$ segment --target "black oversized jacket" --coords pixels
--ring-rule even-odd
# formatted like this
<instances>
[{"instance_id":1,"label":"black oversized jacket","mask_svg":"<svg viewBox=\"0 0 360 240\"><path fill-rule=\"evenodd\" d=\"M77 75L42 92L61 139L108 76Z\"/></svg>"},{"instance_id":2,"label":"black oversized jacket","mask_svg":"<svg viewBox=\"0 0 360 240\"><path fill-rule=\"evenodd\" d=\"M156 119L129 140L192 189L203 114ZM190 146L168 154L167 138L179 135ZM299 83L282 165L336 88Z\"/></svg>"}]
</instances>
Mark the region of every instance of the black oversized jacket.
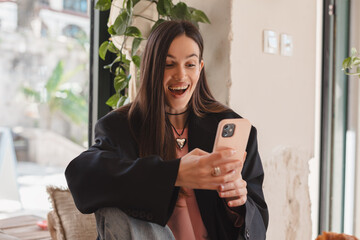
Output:
<instances>
[{"instance_id":1,"label":"black oversized jacket","mask_svg":"<svg viewBox=\"0 0 360 240\"><path fill-rule=\"evenodd\" d=\"M118 207L129 215L139 219L156 223L165 226L172 213L179 193L179 188L174 186L177 176L180 159L165 161L156 155L143 158L139 158L137 145L130 131L127 117L122 113L113 111L98 121L95 128L95 144L75 158L68 166L65 172L67 182L77 207L83 213L92 213L101 207ZM241 228L234 227L234 223L229 219L223 199L219 198L218 193L213 190L194 190L201 216L210 238L216 240L237 239L240 233L245 239L265 240L268 221L268 211L263 195L262 186L264 173L257 146L256 128L252 127L247 148L247 154L242 173L242 177L247 183L248 194L245 206L245 221ZM224 113L216 113L208 114L202 119L190 113L188 135L189 151L198 148L208 152L212 152L218 122L225 118L240 118L237 114L231 111Z\"/></svg>"}]
</instances>

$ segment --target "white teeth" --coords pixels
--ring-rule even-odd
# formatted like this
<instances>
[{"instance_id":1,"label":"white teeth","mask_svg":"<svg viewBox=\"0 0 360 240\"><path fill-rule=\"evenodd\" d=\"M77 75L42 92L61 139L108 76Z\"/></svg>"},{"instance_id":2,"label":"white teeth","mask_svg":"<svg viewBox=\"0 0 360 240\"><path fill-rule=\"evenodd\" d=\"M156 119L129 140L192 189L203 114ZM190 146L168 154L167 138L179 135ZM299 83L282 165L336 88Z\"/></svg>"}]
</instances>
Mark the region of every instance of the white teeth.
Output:
<instances>
[{"instance_id":1,"label":"white teeth","mask_svg":"<svg viewBox=\"0 0 360 240\"><path fill-rule=\"evenodd\" d=\"M186 86L173 87L169 87L170 90L184 90L188 88L188 85Z\"/></svg>"}]
</instances>

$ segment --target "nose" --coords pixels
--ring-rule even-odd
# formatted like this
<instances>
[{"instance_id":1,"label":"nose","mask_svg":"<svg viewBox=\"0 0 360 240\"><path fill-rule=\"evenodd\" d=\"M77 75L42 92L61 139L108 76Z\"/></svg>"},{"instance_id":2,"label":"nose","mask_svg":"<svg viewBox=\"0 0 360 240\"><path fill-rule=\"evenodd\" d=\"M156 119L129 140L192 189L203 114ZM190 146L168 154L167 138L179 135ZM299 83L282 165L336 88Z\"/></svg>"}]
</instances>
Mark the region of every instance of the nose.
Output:
<instances>
[{"instance_id":1,"label":"nose","mask_svg":"<svg viewBox=\"0 0 360 240\"><path fill-rule=\"evenodd\" d=\"M185 67L182 66L178 66L176 69L175 75L175 79L177 80L181 80L185 79L186 75L186 72Z\"/></svg>"}]
</instances>

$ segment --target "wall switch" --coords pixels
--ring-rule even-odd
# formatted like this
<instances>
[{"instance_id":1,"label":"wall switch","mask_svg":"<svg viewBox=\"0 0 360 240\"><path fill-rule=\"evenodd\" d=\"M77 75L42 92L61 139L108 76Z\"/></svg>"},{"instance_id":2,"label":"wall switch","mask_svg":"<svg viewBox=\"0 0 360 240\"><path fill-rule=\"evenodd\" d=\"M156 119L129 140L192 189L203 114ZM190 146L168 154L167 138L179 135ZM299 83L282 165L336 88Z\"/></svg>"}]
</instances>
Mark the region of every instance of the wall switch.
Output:
<instances>
[{"instance_id":1,"label":"wall switch","mask_svg":"<svg viewBox=\"0 0 360 240\"><path fill-rule=\"evenodd\" d=\"M280 36L281 42L281 55L286 56L292 56L293 54L293 45L292 36L285 34L281 34L281 38Z\"/></svg>"},{"instance_id":2,"label":"wall switch","mask_svg":"<svg viewBox=\"0 0 360 240\"><path fill-rule=\"evenodd\" d=\"M273 54L277 54L278 50L278 39L277 35L275 31L268 30L264 30L264 52L267 53Z\"/></svg>"}]
</instances>

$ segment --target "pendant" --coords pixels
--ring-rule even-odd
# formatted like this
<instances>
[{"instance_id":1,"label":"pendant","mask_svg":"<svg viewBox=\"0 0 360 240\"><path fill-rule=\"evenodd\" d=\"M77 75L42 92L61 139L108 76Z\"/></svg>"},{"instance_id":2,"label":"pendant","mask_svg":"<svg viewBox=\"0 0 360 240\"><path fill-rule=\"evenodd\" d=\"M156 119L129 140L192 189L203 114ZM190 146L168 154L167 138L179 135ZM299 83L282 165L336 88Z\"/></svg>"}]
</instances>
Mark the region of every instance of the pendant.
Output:
<instances>
[{"instance_id":1,"label":"pendant","mask_svg":"<svg viewBox=\"0 0 360 240\"><path fill-rule=\"evenodd\" d=\"M180 150L184 147L186 143L186 139L184 138L176 138L176 142L178 146L180 149Z\"/></svg>"}]
</instances>

